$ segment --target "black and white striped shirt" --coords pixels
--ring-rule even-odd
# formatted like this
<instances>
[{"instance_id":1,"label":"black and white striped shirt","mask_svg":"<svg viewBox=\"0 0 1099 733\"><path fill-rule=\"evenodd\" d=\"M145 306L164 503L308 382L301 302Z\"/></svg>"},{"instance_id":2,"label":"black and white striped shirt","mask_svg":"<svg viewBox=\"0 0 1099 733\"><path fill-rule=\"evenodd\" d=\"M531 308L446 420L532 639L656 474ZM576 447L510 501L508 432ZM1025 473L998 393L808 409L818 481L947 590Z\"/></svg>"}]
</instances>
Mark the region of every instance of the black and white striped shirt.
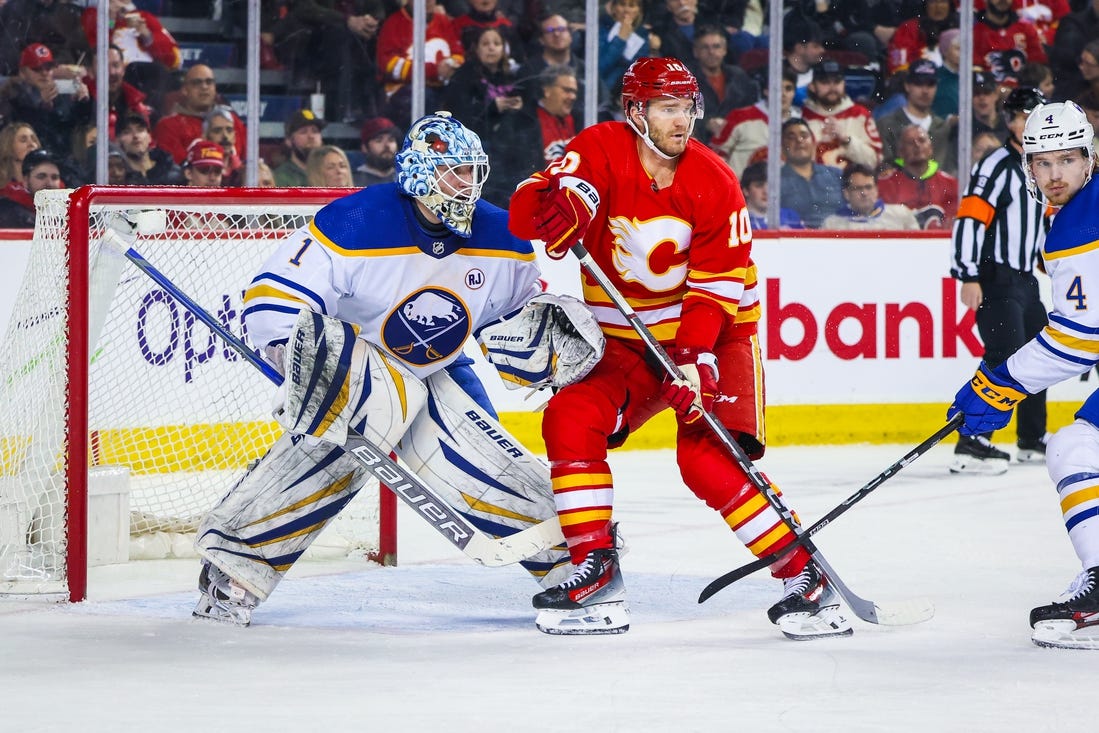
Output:
<instances>
[{"instance_id":1,"label":"black and white striped shirt","mask_svg":"<svg viewBox=\"0 0 1099 733\"><path fill-rule=\"evenodd\" d=\"M1050 221L1044 216L1045 207L1033 199L1027 192L1021 154L1008 144L987 154L974 167L966 194L960 203L953 229L954 259L951 273L953 277L964 282L978 281L978 266L982 263L997 263L1021 272L1032 272L1044 242Z\"/></svg>"}]
</instances>

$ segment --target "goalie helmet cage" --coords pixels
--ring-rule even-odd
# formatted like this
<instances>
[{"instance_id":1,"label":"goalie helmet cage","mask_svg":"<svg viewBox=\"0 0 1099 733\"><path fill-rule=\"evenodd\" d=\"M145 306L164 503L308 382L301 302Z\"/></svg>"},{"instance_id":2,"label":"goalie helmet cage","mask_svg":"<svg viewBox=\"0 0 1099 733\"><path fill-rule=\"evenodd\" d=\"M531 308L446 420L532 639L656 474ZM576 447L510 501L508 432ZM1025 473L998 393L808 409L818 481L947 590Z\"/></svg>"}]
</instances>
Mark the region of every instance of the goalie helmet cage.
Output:
<instances>
[{"instance_id":1,"label":"goalie helmet cage","mask_svg":"<svg viewBox=\"0 0 1099 733\"><path fill-rule=\"evenodd\" d=\"M0 351L0 597L50 597L77 602L86 597L89 556L89 493L129 497L129 548L138 548L137 557L187 556L197 522L282 433L271 417L272 384L125 258L99 241L106 217L118 212L158 211L163 230L139 237L136 246L183 291L237 334L246 338L241 318L243 289L281 238L306 222L320 206L349 193L346 189L135 187L87 187L72 191L40 191L36 197L36 223L30 256ZM396 560L396 503L392 494L370 481L314 544L337 554L360 553L386 565Z\"/></svg>"}]
</instances>

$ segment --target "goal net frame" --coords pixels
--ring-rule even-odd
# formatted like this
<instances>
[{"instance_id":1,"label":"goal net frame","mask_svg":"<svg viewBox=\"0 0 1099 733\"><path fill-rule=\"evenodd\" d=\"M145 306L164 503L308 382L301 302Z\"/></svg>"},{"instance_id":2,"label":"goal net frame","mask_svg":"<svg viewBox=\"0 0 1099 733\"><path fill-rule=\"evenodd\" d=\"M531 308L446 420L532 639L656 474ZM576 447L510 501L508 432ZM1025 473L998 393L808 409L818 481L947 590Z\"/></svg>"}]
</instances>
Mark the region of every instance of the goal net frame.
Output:
<instances>
[{"instance_id":1,"label":"goal net frame","mask_svg":"<svg viewBox=\"0 0 1099 733\"><path fill-rule=\"evenodd\" d=\"M99 451L97 431L89 424L91 360L95 346L88 341L97 318L107 320L105 303L100 306L105 313L96 315L97 297L102 301L101 286L93 282L92 261L101 246L95 233L104 212L163 207L200 216L236 216L269 217L268 221L295 221L335 199L348 195L352 189L296 188L227 188L86 186L76 190L39 192L36 202L40 213L44 204L68 195L65 242L64 326L57 337L65 346L56 350L64 361L64 399L55 409L63 411L57 459L62 465L57 474L63 476L64 508L61 520L63 549L57 544L58 554L64 557L64 577L42 584L42 588L0 581L0 597L66 596L70 602L86 599L88 578L89 502L89 473ZM377 547L368 551L368 558L387 565L396 563L396 499L390 490L377 490ZM0 433L3 453L0 474L5 481L13 480L12 444L27 437ZM41 213L31 245L30 263L19 292L23 295L38 248L42 246ZM262 231L273 247L279 237L271 231L289 233L281 225L255 224L245 232ZM20 325L16 323L17 303L0 349L5 349ZM233 238L235 230L206 235L206 239ZM191 232L180 228L180 241L188 245ZM133 267L132 272L152 286L153 282ZM4 540L0 536L0 560L4 555ZM248 283L242 280L238 286L241 293ZM294 220L285 212L296 211ZM113 304L114 285L109 285ZM0 504L4 497L0 485Z\"/></svg>"}]
</instances>

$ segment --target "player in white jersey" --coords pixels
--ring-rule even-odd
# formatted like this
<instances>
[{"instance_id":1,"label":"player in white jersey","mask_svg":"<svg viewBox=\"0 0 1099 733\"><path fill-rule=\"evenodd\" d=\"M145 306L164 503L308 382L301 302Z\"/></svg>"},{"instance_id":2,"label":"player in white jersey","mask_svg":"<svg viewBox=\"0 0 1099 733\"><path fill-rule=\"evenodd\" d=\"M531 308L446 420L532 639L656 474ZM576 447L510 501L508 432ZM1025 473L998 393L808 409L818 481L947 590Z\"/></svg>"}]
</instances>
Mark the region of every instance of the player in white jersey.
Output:
<instances>
[{"instance_id":1,"label":"player in white jersey","mask_svg":"<svg viewBox=\"0 0 1099 733\"><path fill-rule=\"evenodd\" d=\"M369 477L364 467L340 448L352 428L385 451L393 451L481 531L500 537L555 516L547 469L519 447L509 446L508 468L494 475L486 461L499 442L486 446L452 428L439 415L445 409L499 435L495 413L462 348L486 326L522 310L532 298L545 300L532 244L508 233L507 212L478 199L490 166L477 135L444 112L426 116L412 125L397 159L397 182L368 187L325 206L310 222L281 242L245 291L244 321L249 337L275 367L287 375L276 419L289 430L201 522L196 546L204 561L199 583L201 597L194 614L247 626L256 605L267 598L292 564ZM545 550L522 564L538 579L551 583L554 569L571 570L564 548ZM523 486L515 485L513 462L521 462L536 475ZM476 502L465 498L457 487L480 481Z\"/></svg>"},{"instance_id":2,"label":"player in white jersey","mask_svg":"<svg viewBox=\"0 0 1099 733\"><path fill-rule=\"evenodd\" d=\"M1099 185L1092 177L1099 159L1094 149L1094 131L1084 112L1072 101L1038 106L1027 119L1023 135L1024 164L1030 196L1057 211L1042 252L1052 284L1053 309L1047 327L995 369L982 363L972 380L959 391L947 414L964 413L963 435L979 434L1006 426L1015 405L1024 398L1087 371L1099 363L1099 251L1099 230L1093 221L1099 205ZM1030 616L1034 643L1040 646L1099 649L1099 390L1084 402L1071 424L1057 431L1047 444L1047 468L1057 490L1067 532L1083 568L1062 601L1032 609Z\"/></svg>"}]
</instances>

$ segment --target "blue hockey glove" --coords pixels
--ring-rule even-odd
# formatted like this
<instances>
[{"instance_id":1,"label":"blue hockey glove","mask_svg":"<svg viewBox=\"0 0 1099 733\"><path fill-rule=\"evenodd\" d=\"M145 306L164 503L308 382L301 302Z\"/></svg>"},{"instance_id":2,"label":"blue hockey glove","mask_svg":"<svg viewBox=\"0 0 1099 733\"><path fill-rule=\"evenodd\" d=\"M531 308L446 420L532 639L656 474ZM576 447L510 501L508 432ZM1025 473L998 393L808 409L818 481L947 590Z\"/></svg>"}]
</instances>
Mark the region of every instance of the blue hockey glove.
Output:
<instances>
[{"instance_id":1,"label":"blue hockey glove","mask_svg":"<svg viewBox=\"0 0 1099 733\"><path fill-rule=\"evenodd\" d=\"M1013 408L1029 394L1009 373L1004 363L993 369L989 369L983 361L971 380L959 390L947 412L947 420L962 412L965 421L959 431L963 435L974 435L988 433L1005 427L1010 420Z\"/></svg>"}]
</instances>

